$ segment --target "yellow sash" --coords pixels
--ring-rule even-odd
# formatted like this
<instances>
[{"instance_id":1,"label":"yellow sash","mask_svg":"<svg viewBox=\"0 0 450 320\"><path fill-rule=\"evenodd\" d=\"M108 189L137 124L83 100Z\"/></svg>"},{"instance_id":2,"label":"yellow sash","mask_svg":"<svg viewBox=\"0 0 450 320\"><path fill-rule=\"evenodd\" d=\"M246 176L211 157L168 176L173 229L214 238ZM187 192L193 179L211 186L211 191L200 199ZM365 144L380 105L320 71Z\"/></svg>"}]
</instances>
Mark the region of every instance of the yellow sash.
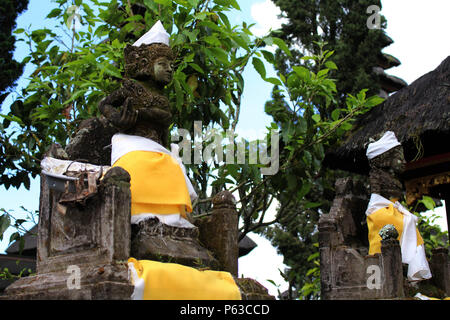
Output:
<instances>
[{"instance_id":1,"label":"yellow sash","mask_svg":"<svg viewBox=\"0 0 450 320\"><path fill-rule=\"evenodd\" d=\"M188 212L192 212L192 206L190 197L183 173L179 165L171 156L164 153L145 151L132 151L119 158L113 165L122 167L131 175L131 215L137 215L142 213L163 214L170 214L179 213L182 217L186 218L185 207Z\"/></svg>"},{"instance_id":2,"label":"yellow sash","mask_svg":"<svg viewBox=\"0 0 450 320\"><path fill-rule=\"evenodd\" d=\"M390 206L379 209L372 213L367 216L367 221L369 233L369 242L370 246L369 250L369 254L372 255L376 253L381 253L381 238L379 232L385 225L389 224L393 224L397 230L399 234L398 240L401 240L401 236L403 231L403 214L392 204L388 204ZM422 238L419 232L416 227L417 241L417 246L418 246L424 243Z\"/></svg>"},{"instance_id":3,"label":"yellow sash","mask_svg":"<svg viewBox=\"0 0 450 320\"><path fill-rule=\"evenodd\" d=\"M135 295L137 291L141 292L142 296L133 298L147 300L241 300L241 295L239 289L230 273L217 271L200 271L194 268L172 263L165 263L147 260L137 260L133 258L129 258L128 263L133 266L139 279L132 278L132 282L135 287ZM144 287L142 291L142 284Z\"/></svg>"}]
</instances>

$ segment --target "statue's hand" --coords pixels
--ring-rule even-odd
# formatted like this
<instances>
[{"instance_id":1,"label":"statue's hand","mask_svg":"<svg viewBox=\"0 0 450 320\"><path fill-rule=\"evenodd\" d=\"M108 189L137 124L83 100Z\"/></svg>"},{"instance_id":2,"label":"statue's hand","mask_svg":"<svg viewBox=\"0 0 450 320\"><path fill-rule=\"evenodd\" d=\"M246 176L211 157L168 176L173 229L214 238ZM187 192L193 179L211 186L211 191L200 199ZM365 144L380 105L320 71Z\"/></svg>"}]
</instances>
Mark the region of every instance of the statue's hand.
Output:
<instances>
[{"instance_id":1,"label":"statue's hand","mask_svg":"<svg viewBox=\"0 0 450 320\"><path fill-rule=\"evenodd\" d=\"M133 110L132 105L131 99L132 98L128 97L123 104L119 119L118 119L117 123L112 123L116 126L122 129L128 129L134 126L136 123L138 116L138 112L137 110Z\"/></svg>"},{"instance_id":2,"label":"statue's hand","mask_svg":"<svg viewBox=\"0 0 450 320\"><path fill-rule=\"evenodd\" d=\"M170 125L170 124L172 120L172 114L168 111L162 109L156 108L153 108L149 109L140 109L139 112L139 117L144 120L147 121L152 121L160 123L164 125Z\"/></svg>"}]
</instances>

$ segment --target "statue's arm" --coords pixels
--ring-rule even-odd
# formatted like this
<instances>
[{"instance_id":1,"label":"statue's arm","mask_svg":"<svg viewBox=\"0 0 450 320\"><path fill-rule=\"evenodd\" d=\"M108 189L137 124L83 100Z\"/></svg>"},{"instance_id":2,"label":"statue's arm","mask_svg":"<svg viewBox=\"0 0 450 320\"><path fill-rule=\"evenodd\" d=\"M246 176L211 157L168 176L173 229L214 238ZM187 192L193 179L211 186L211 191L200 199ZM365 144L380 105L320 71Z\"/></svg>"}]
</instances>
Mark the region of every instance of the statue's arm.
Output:
<instances>
[{"instance_id":1,"label":"statue's arm","mask_svg":"<svg viewBox=\"0 0 450 320\"><path fill-rule=\"evenodd\" d=\"M135 125L137 118L137 112L133 111L131 99L122 88L115 91L111 94L100 101L99 106L99 111L116 127L122 130L125 130Z\"/></svg>"}]
</instances>

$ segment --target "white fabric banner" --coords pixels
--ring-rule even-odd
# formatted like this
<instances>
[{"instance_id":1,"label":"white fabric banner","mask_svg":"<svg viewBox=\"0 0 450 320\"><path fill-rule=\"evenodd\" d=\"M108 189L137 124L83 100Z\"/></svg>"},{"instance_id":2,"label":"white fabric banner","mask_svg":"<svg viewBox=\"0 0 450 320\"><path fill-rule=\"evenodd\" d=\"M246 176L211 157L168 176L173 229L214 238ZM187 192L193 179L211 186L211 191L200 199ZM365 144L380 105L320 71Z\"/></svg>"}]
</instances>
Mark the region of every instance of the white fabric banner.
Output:
<instances>
[{"instance_id":1,"label":"white fabric banner","mask_svg":"<svg viewBox=\"0 0 450 320\"><path fill-rule=\"evenodd\" d=\"M401 203L397 201L394 203L387 199L377 194L372 194L365 214L368 216L382 208L388 207L391 203L403 216L403 230L400 236L400 242L402 257L402 262L408 264L408 279L414 281L428 279L432 277L426 257L424 245L417 246L417 239L416 226L418 218L401 205Z\"/></svg>"}]
</instances>

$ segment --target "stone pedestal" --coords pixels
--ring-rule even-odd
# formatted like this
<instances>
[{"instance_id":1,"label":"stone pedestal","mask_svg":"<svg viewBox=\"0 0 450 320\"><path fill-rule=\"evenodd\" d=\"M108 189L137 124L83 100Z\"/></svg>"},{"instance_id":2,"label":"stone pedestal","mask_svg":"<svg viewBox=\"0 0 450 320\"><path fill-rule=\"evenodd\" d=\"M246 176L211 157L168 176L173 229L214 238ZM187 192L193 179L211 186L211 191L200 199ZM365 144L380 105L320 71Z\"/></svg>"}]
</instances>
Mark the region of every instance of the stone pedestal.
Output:
<instances>
[{"instance_id":1,"label":"stone pedestal","mask_svg":"<svg viewBox=\"0 0 450 320\"><path fill-rule=\"evenodd\" d=\"M236 209L236 202L230 191L222 191L213 198L213 209L211 215L198 220L196 223L199 227L200 231L200 241L210 250L211 250L219 262L221 270L229 272L236 277L238 276L239 243L238 238L239 234L238 229L238 215Z\"/></svg>"},{"instance_id":2,"label":"stone pedestal","mask_svg":"<svg viewBox=\"0 0 450 320\"><path fill-rule=\"evenodd\" d=\"M382 242L381 254L368 255L368 248L364 239L367 235L361 226L368 201L365 197L361 185L355 183L351 180L346 178L336 181L336 195L329 214L323 214L319 221L319 243L321 278L321 295L323 300L350 299L392 299L404 297L401 251L397 240L387 240Z\"/></svg>"},{"instance_id":3,"label":"stone pedestal","mask_svg":"<svg viewBox=\"0 0 450 320\"><path fill-rule=\"evenodd\" d=\"M382 281L383 293L384 298L404 298L403 281L403 270L402 263L401 248L398 240L394 239L381 240L381 259L380 268L383 272L383 277Z\"/></svg>"},{"instance_id":4,"label":"stone pedestal","mask_svg":"<svg viewBox=\"0 0 450 320\"><path fill-rule=\"evenodd\" d=\"M447 248L437 248L432 250L432 257L430 263L430 268L433 276L431 280L437 287L445 292L446 296L450 296L450 260L448 250Z\"/></svg>"},{"instance_id":5,"label":"stone pedestal","mask_svg":"<svg viewBox=\"0 0 450 320\"><path fill-rule=\"evenodd\" d=\"M213 254L199 244L199 232L198 228L176 228L160 223L158 218L144 220L132 227L131 256L139 260L154 260L164 262L176 263L197 268L207 268L215 270L220 270L218 261L214 258Z\"/></svg>"},{"instance_id":6,"label":"stone pedestal","mask_svg":"<svg viewBox=\"0 0 450 320\"><path fill-rule=\"evenodd\" d=\"M61 205L62 192L49 188L45 176L41 175L40 215L38 229L37 258L37 274L19 279L6 289L4 298L9 299L130 299L133 289L128 280L127 260L130 252L130 210L131 198L129 182L130 178L127 172L120 168L112 168L105 176L98 187L97 192L83 204L79 203Z\"/></svg>"}]
</instances>

